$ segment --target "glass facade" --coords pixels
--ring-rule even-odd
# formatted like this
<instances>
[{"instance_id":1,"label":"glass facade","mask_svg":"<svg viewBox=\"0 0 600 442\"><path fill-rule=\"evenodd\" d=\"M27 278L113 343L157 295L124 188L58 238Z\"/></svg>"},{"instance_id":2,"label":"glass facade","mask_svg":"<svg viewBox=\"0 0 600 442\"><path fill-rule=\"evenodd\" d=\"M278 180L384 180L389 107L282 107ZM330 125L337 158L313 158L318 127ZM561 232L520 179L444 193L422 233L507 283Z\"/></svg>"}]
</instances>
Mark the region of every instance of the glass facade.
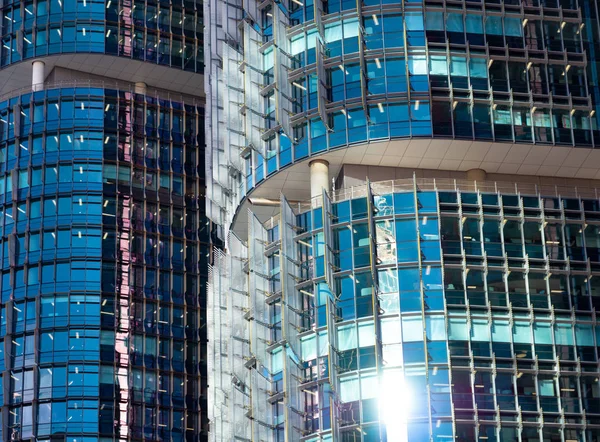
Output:
<instances>
[{"instance_id":1,"label":"glass facade","mask_svg":"<svg viewBox=\"0 0 600 442\"><path fill-rule=\"evenodd\" d=\"M417 167L419 176L451 176L485 181L486 173L517 174L505 180L546 182L539 176L597 178L597 160L590 161L585 174L580 167L600 143L598 54L600 47L598 4L590 0L440 1L335 0L243 1L207 0L206 76L207 112L207 215L222 228L227 251L218 253L209 273L208 307L212 440L412 442L453 440L491 442L600 442L600 392L597 344L600 335L595 312L598 307L597 192L508 186L473 188L473 183L441 186L413 181L388 188L380 184L315 195L340 167L352 166L347 175L340 171L335 183L349 187L365 177L397 177ZM570 171L559 169L575 156L582 160ZM311 196L313 207L297 203Z\"/></svg>"},{"instance_id":2,"label":"glass facade","mask_svg":"<svg viewBox=\"0 0 600 442\"><path fill-rule=\"evenodd\" d=\"M597 67L600 38L597 5L589 0L536 0L443 2L439 1L289 1L285 7L278 3L260 3L255 10L244 5L245 13L254 20L253 27L243 30L238 39L243 45L245 63L261 73L252 83L243 83L245 106L263 116L247 117L245 136L252 148L245 155L245 165L241 169L246 193L270 175L302 159L354 144L398 138L434 137L516 143L593 147L600 143L598 128L599 78ZM252 136L251 125L261 129L260 136Z\"/></svg>"},{"instance_id":3,"label":"glass facade","mask_svg":"<svg viewBox=\"0 0 600 442\"><path fill-rule=\"evenodd\" d=\"M199 441L206 411L203 333L203 291L207 276L208 224L204 215L203 168L204 149L203 126L204 109L199 104L178 102L116 90L80 87L51 89L25 94L0 103L0 196L1 278L0 369L1 439L76 442L144 440Z\"/></svg>"},{"instance_id":4,"label":"glass facade","mask_svg":"<svg viewBox=\"0 0 600 442\"><path fill-rule=\"evenodd\" d=\"M0 66L4 67L23 60L64 53L102 53L139 60L201 73L203 69L203 24L201 3L193 0L181 0L172 2L109 0L44 0L26 1L6 0L0 8L2 18L1 31Z\"/></svg>"},{"instance_id":5,"label":"glass facade","mask_svg":"<svg viewBox=\"0 0 600 442\"><path fill-rule=\"evenodd\" d=\"M600 204L595 192L577 192L573 189L537 189L532 186L480 186L423 180L415 182L386 182L356 189L332 202L326 197L323 206L295 215L284 200L280 217L261 229L251 214L247 250L230 237L233 255L226 273L236 278L229 291L249 290L249 301L233 299L253 312L248 347L233 347L233 355L253 357L252 375L239 374L241 392L267 389L267 408L248 405L270 440L334 441L353 442L379 441L600 442L600 372L598 355L600 327L595 314L600 305ZM238 281L244 270L234 260L246 259L247 285ZM234 308L230 327L235 336L236 323Z\"/></svg>"}]
</instances>

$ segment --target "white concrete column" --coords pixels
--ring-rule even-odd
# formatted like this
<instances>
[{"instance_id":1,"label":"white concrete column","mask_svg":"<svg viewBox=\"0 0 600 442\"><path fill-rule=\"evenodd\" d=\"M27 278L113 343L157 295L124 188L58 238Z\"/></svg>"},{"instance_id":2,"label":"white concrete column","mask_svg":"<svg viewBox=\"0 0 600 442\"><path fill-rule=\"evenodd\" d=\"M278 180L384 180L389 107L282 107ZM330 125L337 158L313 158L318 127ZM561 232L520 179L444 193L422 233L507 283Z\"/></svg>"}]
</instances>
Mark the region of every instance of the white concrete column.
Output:
<instances>
[{"instance_id":1,"label":"white concrete column","mask_svg":"<svg viewBox=\"0 0 600 442\"><path fill-rule=\"evenodd\" d=\"M147 86L146 83L142 82L136 82L135 85L135 89L134 89L136 94L141 94L146 95L147 90Z\"/></svg>"},{"instance_id":2,"label":"white concrete column","mask_svg":"<svg viewBox=\"0 0 600 442\"><path fill-rule=\"evenodd\" d=\"M467 178L467 180L472 181L476 181L481 182L486 180L487 174L485 170L481 169L471 169L466 172Z\"/></svg>"},{"instance_id":3,"label":"white concrete column","mask_svg":"<svg viewBox=\"0 0 600 442\"><path fill-rule=\"evenodd\" d=\"M329 163L325 160L321 160L317 159L312 161L309 163L310 173L311 199L322 196L323 188L330 192L329 185Z\"/></svg>"},{"instance_id":4,"label":"white concrete column","mask_svg":"<svg viewBox=\"0 0 600 442\"><path fill-rule=\"evenodd\" d=\"M44 89L45 73L45 63L42 61L32 61L32 91L39 91Z\"/></svg>"}]
</instances>

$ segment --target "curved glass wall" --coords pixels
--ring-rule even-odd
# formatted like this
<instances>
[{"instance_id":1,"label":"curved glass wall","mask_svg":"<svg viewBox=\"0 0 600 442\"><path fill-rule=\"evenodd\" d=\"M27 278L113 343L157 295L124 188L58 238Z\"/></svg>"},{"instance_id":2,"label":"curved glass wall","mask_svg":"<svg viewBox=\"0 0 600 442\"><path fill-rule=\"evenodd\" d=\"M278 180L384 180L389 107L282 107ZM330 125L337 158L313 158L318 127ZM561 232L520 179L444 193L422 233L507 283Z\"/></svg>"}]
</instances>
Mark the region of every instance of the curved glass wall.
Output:
<instances>
[{"instance_id":1,"label":"curved glass wall","mask_svg":"<svg viewBox=\"0 0 600 442\"><path fill-rule=\"evenodd\" d=\"M2 243L0 351L2 440L76 441L141 440L197 441L204 404L200 336L201 304L199 294L206 278L207 228L204 221L203 183L197 170L203 150L203 108L109 89L61 88L21 95L0 103L0 224Z\"/></svg>"},{"instance_id":2,"label":"curved glass wall","mask_svg":"<svg viewBox=\"0 0 600 442\"><path fill-rule=\"evenodd\" d=\"M317 0L309 2L290 1L288 10L276 4L262 3L257 14L255 28L243 32L259 35L263 42L245 51L260 51L260 57L245 56L245 61L263 72L259 90L253 91L252 85L246 84L246 106L265 115L264 122L252 122L264 129L258 144L248 128L245 135L253 150L245 155L246 192L284 166L331 149L362 143L393 138L437 137L472 140L592 147L600 143L596 62L599 47L597 5L587 0L568 2L549 1L475 2L448 4L441 2L322 2ZM289 74L289 81L282 86L281 67ZM282 29L277 20L289 21L290 28Z\"/></svg>"},{"instance_id":3,"label":"curved glass wall","mask_svg":"<svg viewBox=\"0 0 600 442\"><path fill-rule=\"evenodd\" d=\"M515 191L514 185L473 188L472 183L460 190L451 185L436 187L435 182L375 184L333 203L326 198L324 206L290 217L291 209L284 200L280 220L271 221L263 231L251 214L247 254L240 252L236 237L230 238L234 255L230 265L233 305L244 305L251 311L249 347L236 356L248 355L252 362L235 371L235 359L232 366L241 389L251 396L265 390L269 406L247 405L259 426L277 442L291 436L304 441L473 441L518 442L565 441L596 442L600 441L600 372L598 355L600 328L596 315L600 303L600 203L591 191L586 197L566 189L537 193L533 186ZM234 263L247 257L248 286L242 284L242 266ZM236 309L228 312L233 336L237 334ZM241 426L233 425L231 431L242 438ZM234 295L250 289L249 298Z\"/></svg>"},{"instance_id":4,"label":"curved glass wall","mask_svg":"<svg viewBox=\"0 0 600 442\"><path fill-rule=\"evenodd\" d=\"M0 10L2 17L2 46L0 52L0 65L4 67L23 60L64 53L102 53L135 59L196 72L203 72L203 37L202 8L199 2L189 0L164 3L154 1L40 0L22 2L10 0L4 3Z\"/></svg>"}]
</instances>

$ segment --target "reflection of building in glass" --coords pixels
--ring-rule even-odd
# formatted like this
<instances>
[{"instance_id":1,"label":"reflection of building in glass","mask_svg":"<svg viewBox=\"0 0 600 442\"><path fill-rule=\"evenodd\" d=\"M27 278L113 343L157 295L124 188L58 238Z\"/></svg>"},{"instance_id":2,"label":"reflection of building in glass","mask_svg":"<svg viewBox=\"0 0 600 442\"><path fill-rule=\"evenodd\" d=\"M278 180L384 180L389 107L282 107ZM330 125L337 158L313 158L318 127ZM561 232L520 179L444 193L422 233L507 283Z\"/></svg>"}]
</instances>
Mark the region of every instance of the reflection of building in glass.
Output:
<instances>
[{"instance_id":1,"label":"reflection of building in glass","mask_svg":"<svg viewBox=\"0 0 600 442\"><path fill-rule=\"evenodd\" d=\"M211 0L205 4L211 15L206 38L207 72L207 213L221 227L225 245L211 268L209 298L209 363L212 440L230 440L370 442L375 441L600 442L600 370L597 363L596 216L600 170L598 119L598 10L592 1L381 2L313 1L264 2Z\"/></svg>"},{"instance_id":2,"label":"reflection of building in glass","mask_svg":"<svg viewBox=\"0 0 600 442\"><path fill-rule=\"evenodd\" d=\"M0 104L0 135L3 250L2 291L2 379L5 395L2 431L6 440L73 440L103 437L183 440L199 433L199 335L200 306L197 295L202 280L198 257L208 234L199 226L203 201L192 191L199 185L189 160L202 150L197 127L202 124L202 107L109 89L76 87L44 90L15 97ZM168 129L147 117L145 125L131 124L136 114L147 116L167 111Z\"/></svg>"},{"instance_id":3,"label":"reflection of building in glass","mask_svg":"<svg viewBox=\"0 0 600 442\"><path fill-rule=\"evenodd\" d=\"M205 219L202 162L204 155L202 80L202 11L195 1L174 3L78 0L40 0L23 2L5 1L1 7L0 87L0 241L2 245L0 347L0 439L9 441L86 442L143 440L170 441L201 441L206 407L203 361L202 294L207 277L208 227Z\"/></svg>"}]
</instances>

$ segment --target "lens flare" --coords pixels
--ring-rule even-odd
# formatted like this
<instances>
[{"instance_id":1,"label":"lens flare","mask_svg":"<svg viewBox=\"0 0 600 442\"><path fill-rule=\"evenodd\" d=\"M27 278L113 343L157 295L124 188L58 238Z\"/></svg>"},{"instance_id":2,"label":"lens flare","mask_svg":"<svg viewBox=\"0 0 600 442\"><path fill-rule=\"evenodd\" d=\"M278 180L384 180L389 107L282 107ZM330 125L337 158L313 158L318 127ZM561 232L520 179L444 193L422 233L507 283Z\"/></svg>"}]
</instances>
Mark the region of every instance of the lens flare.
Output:
<instances>
[{"instance_id":1,"label":"lens flare","mask_svg":"<svg viewBox=\"0 0 600 442\"><path fill-rule=\"evenodd\" d=\"M405 379L401 370L388 370L383 374L380 386L379 404L381 420L385 424L388 442L408 442L407 431L407 418L411 401L411 394L410 387L405 383Z\"/></svg>"}]
</instances>

